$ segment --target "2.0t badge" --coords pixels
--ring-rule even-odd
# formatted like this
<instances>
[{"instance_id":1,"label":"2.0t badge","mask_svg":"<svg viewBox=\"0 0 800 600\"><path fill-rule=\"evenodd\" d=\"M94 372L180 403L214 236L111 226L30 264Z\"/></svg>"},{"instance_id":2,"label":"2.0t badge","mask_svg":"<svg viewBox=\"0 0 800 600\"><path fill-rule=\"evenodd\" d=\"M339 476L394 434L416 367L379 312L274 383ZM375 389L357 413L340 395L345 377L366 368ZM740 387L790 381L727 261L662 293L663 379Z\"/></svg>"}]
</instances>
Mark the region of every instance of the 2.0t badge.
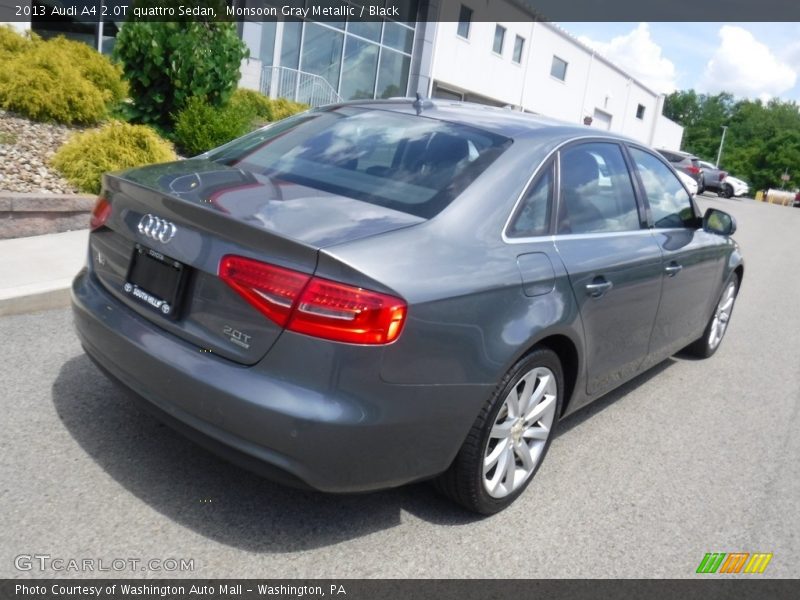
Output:
<instances>
[{"instance_id":1,"label":"2.0t badge","mask_svg":"<svg viewBox=\"0 0 800 600\"><path fill-rule=\"evenodd\" d=\"M137 228L140 233L152 239L165 244L172 240L177 231L176 226L171 222L151 214L146 214L140 220Z\"/></svg>"}]
</instances>

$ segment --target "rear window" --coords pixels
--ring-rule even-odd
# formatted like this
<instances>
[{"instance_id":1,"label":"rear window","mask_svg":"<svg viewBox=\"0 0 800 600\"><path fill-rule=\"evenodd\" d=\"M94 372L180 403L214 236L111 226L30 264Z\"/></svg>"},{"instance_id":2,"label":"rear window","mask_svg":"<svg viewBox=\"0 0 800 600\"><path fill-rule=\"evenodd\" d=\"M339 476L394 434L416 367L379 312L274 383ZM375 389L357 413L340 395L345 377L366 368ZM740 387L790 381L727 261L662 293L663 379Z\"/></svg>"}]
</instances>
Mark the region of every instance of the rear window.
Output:
<instances>
[{"instance_id":1,"label":"rear window","mask_svg":"<svg viewBox=\"0 0 800 600\"><path fill-rule=\"evenodd\" d=\"M276 185L297 184L387 207L428 219L438 213L477 178L511 143L510 139L477 128L445 122L423 116L406 115L386 111L353 107L340 107L304 113L248 135L209 153L208 158L227 165L269 177Z\"/></svg>"},{"instance_id":2,"label":"rear window","mask_svg":"<svg viewBox=\"0 0 800 600\"><path fill-rule=\"evenodd\" d=\"M659 150L659 153L663 156L669 161L674 163L678 163L682 161L685 157L668 152Z\"/></svg>"}]
</instances>

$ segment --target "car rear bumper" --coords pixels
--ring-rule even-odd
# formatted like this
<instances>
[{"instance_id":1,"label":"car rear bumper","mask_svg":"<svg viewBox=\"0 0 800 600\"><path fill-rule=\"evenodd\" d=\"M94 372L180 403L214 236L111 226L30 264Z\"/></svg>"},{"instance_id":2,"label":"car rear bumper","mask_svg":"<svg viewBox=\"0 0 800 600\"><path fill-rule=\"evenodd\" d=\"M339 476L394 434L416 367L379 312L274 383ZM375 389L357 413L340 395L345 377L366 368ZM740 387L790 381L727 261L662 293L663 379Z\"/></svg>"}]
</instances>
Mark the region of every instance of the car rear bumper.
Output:
<instances>
[{"instance_id":1,"label":"car rear bumper","mask_svg":"<svg viewBox=\"0 0 800 600\"><path fill-rule=\"evenodd\" d=\"M242 366L191 345L131 311L112 296L86 268L73 280L72 299L76 330L87 354L108 374L146 402L163 420L223 457L276 480L329 492L355 492L391 487L432 477L448 468L492 386L481 385L396 385L383 382L378 375L378 360L363 360L371 349L316 340L285 332L265 359L253 367Z\"/></svg>"}]
</instances>

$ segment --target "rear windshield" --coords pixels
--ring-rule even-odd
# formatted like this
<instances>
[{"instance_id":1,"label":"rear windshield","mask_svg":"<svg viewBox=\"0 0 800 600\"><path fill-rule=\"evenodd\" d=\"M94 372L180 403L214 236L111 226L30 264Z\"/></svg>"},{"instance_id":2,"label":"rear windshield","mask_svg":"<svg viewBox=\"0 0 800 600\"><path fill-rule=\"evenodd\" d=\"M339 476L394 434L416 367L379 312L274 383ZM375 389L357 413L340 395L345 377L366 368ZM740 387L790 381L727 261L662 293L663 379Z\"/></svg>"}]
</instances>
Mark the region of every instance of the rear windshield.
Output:
<instances>
[{"instance_id":1,"label":"rear windshield","mask_svg":"<svg viewBox=\"0 0 800 600\"><path fill-rule=\"evenodd\" d=\"M276 184L293 183L395 209L417 216L429 218L438 213L477 178L511 143L510 139L479 129L420 116L408 115L380 110L351 107L341 107L304 113L253 133L209 153L206 157L223 164L270 177Z\"/></svg>"}]
</instances>

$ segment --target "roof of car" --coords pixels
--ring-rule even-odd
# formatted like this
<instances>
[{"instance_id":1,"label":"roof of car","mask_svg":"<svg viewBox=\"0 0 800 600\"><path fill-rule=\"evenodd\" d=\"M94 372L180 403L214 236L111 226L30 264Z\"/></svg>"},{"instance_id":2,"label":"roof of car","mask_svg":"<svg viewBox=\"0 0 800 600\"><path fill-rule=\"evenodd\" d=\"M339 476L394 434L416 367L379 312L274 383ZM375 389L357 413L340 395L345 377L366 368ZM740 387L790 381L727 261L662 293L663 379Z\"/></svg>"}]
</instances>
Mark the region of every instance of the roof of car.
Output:
<instances>
[{"instance_id":1,"label":"roof of car","mask_svg":"<svg viewBox=\"0 0 800 600\"><path fill-rule=\"evenodd\" d=\"M677 150L661 149L655 149L660 153L668 153L673 155L680 156L686 158L696 159L699 160L697 156L693 154L682 151Z\"/></svg>"},{"instance_id":2,"label":"roof of car","mask_svg":"<svg viewBox=\"0 0 800 600\"><path fill-rule=\"evenodd\" d=\"M515 138L531 136L550 136L567 139L571 137L606 137L634 142L636 140L602 130L512 109L443 99L425 99L421 101L420 115L460 124L479 128L508 137ZM335 106L352 106L410 114L417 114L414 98L395 98L387 100L375 100L346 102Z\"/></svg>"}]
</instances>

